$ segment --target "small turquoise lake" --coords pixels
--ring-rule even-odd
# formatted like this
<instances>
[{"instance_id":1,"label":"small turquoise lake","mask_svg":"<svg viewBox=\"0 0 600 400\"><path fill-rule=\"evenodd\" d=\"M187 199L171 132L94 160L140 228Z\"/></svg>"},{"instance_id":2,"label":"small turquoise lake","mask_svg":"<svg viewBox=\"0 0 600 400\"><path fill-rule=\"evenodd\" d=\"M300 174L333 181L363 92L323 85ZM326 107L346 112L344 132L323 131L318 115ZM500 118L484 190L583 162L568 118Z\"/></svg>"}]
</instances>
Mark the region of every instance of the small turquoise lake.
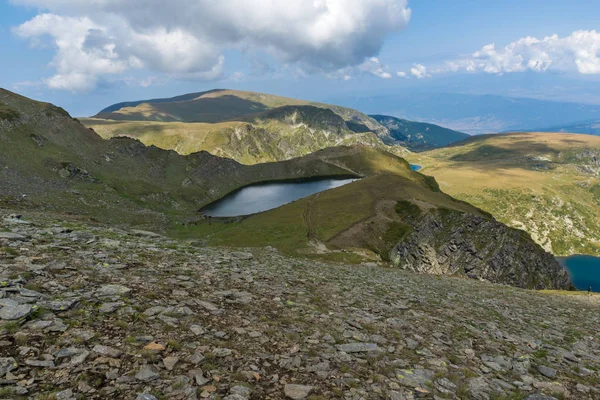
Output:
<instances>
[{"instance_id":1,"label":"small turquoise lake","mask_svg":"<svg viewBox=\"0 0 600 400\"><path fill-rule=\"evenodd\" d=\"M411 169L414 171L418 171L422 169L422 166L414 164L410 164Z\"/></svg>"},{"instance_id":2,"label":"small turquoise lake","mask_svg":"<svg viewBox=\"0 0 600 400\"><path fill-rule=\"evenodd\" d=\"M594 292L600 292L600 257L589 256L585 255L575 255L564 258L559 258L559 262L568 270L573 284L579 290L587 291L590 286Z\"/></svg>"}]
</instances>

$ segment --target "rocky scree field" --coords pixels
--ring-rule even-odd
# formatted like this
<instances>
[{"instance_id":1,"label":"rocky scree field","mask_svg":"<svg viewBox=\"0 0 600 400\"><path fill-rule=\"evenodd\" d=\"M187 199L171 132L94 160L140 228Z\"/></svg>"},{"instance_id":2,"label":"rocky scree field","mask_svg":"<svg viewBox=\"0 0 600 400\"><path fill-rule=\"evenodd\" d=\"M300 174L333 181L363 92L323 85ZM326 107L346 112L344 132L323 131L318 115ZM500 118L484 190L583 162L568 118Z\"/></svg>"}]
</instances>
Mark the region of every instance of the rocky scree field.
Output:
<instances>
[{"instance_id":1,"label":"rocky scree field","mask_svg":"<svg viewBox=\"0 0 600 400\"><path fill-rule=\"evenodd\" d=\"M3 210L0 219L0 397L14 399L228 399L487 399L597 399L600 395L600 338L598 333L600 297L570 292L537 292L465 279L412 273L378 264L347 265L286 256L272 248L232 249L207 247L194 240L173 240L148 231L123 230L66 217L57 222L44 213L27 213L23 216Z\"/></svg>"}]
</instances>

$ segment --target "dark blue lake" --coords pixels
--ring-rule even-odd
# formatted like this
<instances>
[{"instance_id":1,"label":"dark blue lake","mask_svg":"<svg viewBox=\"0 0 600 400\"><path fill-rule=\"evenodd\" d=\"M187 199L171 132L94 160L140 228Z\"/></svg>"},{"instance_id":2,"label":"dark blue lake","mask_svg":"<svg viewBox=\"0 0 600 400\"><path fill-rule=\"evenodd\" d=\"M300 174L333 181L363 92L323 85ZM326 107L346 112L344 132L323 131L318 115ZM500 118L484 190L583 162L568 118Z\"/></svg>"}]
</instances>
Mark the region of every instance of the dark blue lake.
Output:
<instances>
[{"instance_id":1,"label":"dark blue lake","mask_svg":"<svg viewBox=\"0 0 600 400\"><path fill-rule=\"evenodd\" d=\"M560 263L568 270L571 277L571 281L577 289L587 291L590 286L592 287L592 291L600 292L600 257L581 255L576 255L559 259Z\"/></svg>"},{"instance_id":2,"label":"dark blue lake","mask_svg":"<svg viewBox=\"0 0 600 400\"><path fill-rule=\"evenodd\" d=\"M422 166L414 164L410 164L411 169L414 171L418 171L422 169Z\"/></svg>"},{"instance_id":3,"label":"dark blue lake","mask_svg":"<svg viewBox=\"0 0 600 400\"><path fill-rule=\"evenodd\" d=\"M345 185L357 180L355 179L324 179L315 181L267 183L248 186L230 194L219 200L205 207L201 210L204 214L214 217L229 217L247 215L261 212L273 209L313 194Z\"/></svg>"}]
</instances>

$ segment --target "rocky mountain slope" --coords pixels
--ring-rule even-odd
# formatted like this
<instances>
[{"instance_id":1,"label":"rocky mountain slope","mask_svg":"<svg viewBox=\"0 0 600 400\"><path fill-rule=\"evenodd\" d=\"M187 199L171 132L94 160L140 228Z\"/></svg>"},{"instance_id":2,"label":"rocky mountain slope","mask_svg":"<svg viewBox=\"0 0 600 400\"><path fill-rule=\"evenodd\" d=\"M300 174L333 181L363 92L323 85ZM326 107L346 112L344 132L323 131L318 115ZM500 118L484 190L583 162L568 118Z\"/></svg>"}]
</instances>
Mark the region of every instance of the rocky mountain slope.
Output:
<instances>
[{"instance_id":1,"label":"rocky mountain slope","mask_svg":"<svg viewBox=\"0 0 600 400\"><path fill-rule=\"evenodd\" d=\"M586 254L600 255L600 138L594 136L551 133L515 133L475 137L447 148L411 155L410 160L423 166L423 173L434 176L444 191L491 213L499 220L511 226L526 230L536 242L556 255Z\"/></svg>"},{"instance_id":2,"label":"rocky mountain slope","mask_svg":"<svg viewBox=\"0 0 600 400\"><path fill-rule=\"evenodd\" d=\"M418 272L460 276L534 289L555 288L567 289L571 287L568 275L551 254L546 253L525 232L509 228L493 219L490 215L466 203L458 201L438 190L436 182L411 171L407 170L374 175L336 189L320 193L273 210L233 222L201 221L191 227L188 233L199 232L206 234L209 243L230 246L257 246L272 245L290 253L300 253L347 261L362 260L366 258L389 261L398 267Z\"/></svg>"},{"instance_id":3,"label":"rocky mountain slope","mask_svg":"<svg viewBox=\"0 0 600 400\"><path fill-rule=\"evenodd\" d=\"M569 292L536 292L469 280L417 274L376 264L348 265L288 257L271 248L233 249L206 247L193 240L172 240L153 233L85 223L69 216L56 221L44 213L28 213L19 219L0 210L0 397L14 399L213 399L241 400L246 399L462 399L591 400L600 397L600 340L598 333L600 298Z\"/></svg>"},{"instance_id":4,"label":"rocky mountain slope","mask_svg":"<svg viewBox=\"0 0 600 400\"><path fill-rule=\"evenodd\" d=\"M3 178L0 182L4 204L28 208L38 208L50 213L70 213L83 215L107 222L153 226L178 234L187 233L195 237L237 246L276 246L293 252L315 250L328 256L331 250L339 252L349 248L368 249L377 256L389 261L392 248L403 241L434 212L465 213L477 218L493 221L491 216L466 203L458 201L441 192L435 180L413 171L404 159L368 146L341 147L322 150L305 157L284 162L247 166L203 152L186 156L152 147L127 138L104 140L69 117L68 113L51 105L38 103L3 90L0 100L16 117L2 119L0 157ZM481 241L478 264L458 266L465 276L531 288L569 288L566 271L523 233L518 234L501 224L489 222L495 227L494 235L504 237L500 246L491 232L463 232L464 239ZM236 189L256 182L313 177L319 176L362 177L360 181L301 200L272 211L235 221L227 220L216 223L199 215L197 209ZM433 236L438 242L451 242L451 235L464 221L448 219ZM518 252L511 258L503 255L516 249L526 251L529 270L525 273ZM325 111L331 129L342 126L343 122L336 114ZM486 267L498 271L495 277L487 272ZM324 112L310 107L307 113ZM287 118L286 112L276 116Z\"/></svg>"},{"instance_id":5,"label":"rocky mountain slope","mask_svg":"<svg viewBox=\"0 0 600 400\"><path fill-rule=\"evenodd\" d=\"M468 134L441 127L437 125L411 121L390 116L380 115L372 115L370 116L389 130L391 136L398 144L407 148L412 151L421 151L444 146L470 138Z\"/></svg>"}]
</instances>

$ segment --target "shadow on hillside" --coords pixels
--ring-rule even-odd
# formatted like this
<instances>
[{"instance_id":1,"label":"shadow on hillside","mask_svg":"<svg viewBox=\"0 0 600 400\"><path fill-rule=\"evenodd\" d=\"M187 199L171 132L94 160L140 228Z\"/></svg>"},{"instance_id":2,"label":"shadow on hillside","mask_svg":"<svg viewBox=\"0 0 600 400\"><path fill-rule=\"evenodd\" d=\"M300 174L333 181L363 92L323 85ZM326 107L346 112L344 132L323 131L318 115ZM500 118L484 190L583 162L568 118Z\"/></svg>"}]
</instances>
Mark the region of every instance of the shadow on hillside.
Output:
<instances>
[{"instance_id":1,"label":"shadow on hillside","mask_svg":"<svg viewBox=\"0 0 600 400\"><path fill-rule=\"evenodd\" d=\"M165 103L159 103L153 105L158 111L168 113L178 117L181 121L188 122L194 122L215 123L229 121L242 116L259 113L268 110L268 107L260 103L244 99L231 95L226 95L221 97L209 98L200 98L196 100L183 102Z\"/></svg>"},{"instance_id":2,"label":"shadow on hillside","mask_svg":"<svg viewBox=\"0 0 600 400\"><path fill-rule=\"evenodd\" d=\"M537 156L552 154L553 155L559 155L560 151L542 143L535 143L525 140L511 143L509 148L491 145L483 145L475 148L467 152L457 154L449 158L454 161L466 161L470 162L485 161L496 161L511 164L523 162L532 159Z\"/></svg>"}]
</instances>

